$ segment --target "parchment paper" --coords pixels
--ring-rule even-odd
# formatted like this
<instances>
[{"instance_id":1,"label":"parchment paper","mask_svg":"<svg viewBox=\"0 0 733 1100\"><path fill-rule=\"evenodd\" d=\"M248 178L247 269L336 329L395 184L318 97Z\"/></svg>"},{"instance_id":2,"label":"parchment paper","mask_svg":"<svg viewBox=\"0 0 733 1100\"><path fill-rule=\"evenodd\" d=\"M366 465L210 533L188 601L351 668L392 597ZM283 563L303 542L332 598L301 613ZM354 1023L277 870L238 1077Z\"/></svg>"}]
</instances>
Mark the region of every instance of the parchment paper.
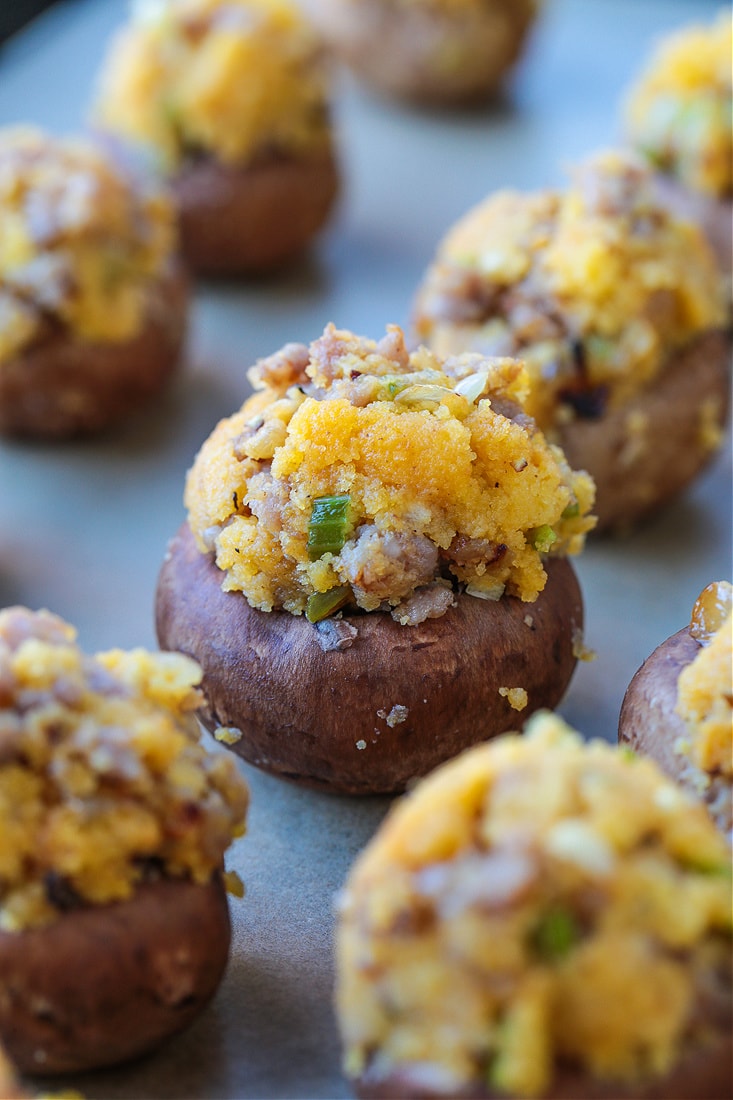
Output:
<instances>
[{"instance_id":1,"label":"parchment paper","mask_svg":"<svg viewBox=\"0 0 733 1100\"><path fill-rule=\"evenodd\" d=\"M185 364L176 382L156 406L105 439L59 446L0 442L0 606L17 603L49 608L75 624L86 650L155 645L152 610L156 579L167 541L184 517L181 498L185 471L218 418L234 411L247 393L245 370L257 359L291 340L309 342L328 321L378 339L388 322L407 323L412 294L441 234L470 206L498 187L535 188L564 181L563 166L618 139L620 98L659 35L690 21L712 19L719 5L701 0L549 0L504 103L470 114L419 111L378 100L344 76L338 81L335 108L344 175L344 195L336 217L309 256L279 277L246 283L202 284L197 291ZM338 1041L331 1004L333 900L356 853L370 837L389 805L388 799L349 800L301 790L243 766L253 791L249 831L229 855L248 887L245 899L232 904L234 935L229 973L212 1006L187 1033L137 1064L69 1082L91 1098L344 1098L350 1091L340 1072ZM576 565L586 600L586 641L598 657L579 666L560 712L585 734L614 740L619 709L628 680L656 645L686 622L696 595L709 581L730 576L730 446L684 497L626 540L592 542ZM120 0L66 0L0 51L0 124L32 121L59 133L82 127L92 83L109 35L125 14Z\"/></svg>"}]
</instances>

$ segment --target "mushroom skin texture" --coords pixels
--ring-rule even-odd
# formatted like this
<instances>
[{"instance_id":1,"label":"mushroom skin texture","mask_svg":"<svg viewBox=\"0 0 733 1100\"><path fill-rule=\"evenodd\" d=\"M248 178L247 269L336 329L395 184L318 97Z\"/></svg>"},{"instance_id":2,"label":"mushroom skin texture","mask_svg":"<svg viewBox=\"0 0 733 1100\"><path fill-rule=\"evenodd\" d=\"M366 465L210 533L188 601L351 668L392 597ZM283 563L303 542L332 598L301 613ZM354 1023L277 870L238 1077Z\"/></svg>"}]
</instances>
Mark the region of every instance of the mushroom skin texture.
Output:
<instances>
[{"instance_id":1,"label":"mushroom skin texture","mask_svg":"<svg viewBox=\"0 0 733 1100\"><path fill-rule=\"evenodd\" d=\"M620 713L618 735L619 741L644 755L652 757L669 776L699 797L701 792L694 782L695 773L687 756L675 750L676 744L689 738L689 730L683 718L677 713L679 675L699 656L701 646L686 626L661 643L638 669L627 688ZM712 806L715 819L721 829L728 833L733 827L733 788L728 778L716 774L702 793L705 801Z\"/></svg>"},{"instance_id":2,"label":"mushroom skin texture","mask_svg":"<svg viewBox=\"0 0 733 1100\"><path fill-rule=\"evenodd\" d=\"M189 279L181 263L173 262L147 287L141 327L136 334L120 341L86 341L74 335L66 326L52 321L28 347L0 365L0 432L10 436L55 440L97 433L129 417L163 389L177 366L186 335L189 289Z\"/></svg>"},{"instance_id":3,"label":"mushroom skin texture","mask_svg":"<svg viewBox=\"0 0 733 1100\"><path fill-rule=\"evenodd\" d=\"M185 163L170 183L177 200L182 250L192 268L199 274L218 276L262 273L280 266L303 250L328 219L339 191L339 170L333 149L329 146L295 156L283 153L264 156L244 165L228 165L211 156L203 156Z\"/></svg>"},{"instance_id":4,"label":"mushroom skin texture","mask_svg":"<svg viewBox=\"0 0 733 1100\"><path fill-rule=\"evenodd\" d=\"M498 94L500 87L519 56L536 14L536 0L494 0L462 5L418 2L400 3L393 0L306 0L306 7L336 55L353 70L357 77L386 97L424 105L447 107L480 103Z\"/></svg>"},{"instance_id":5,"label":"mushroom skin texture","mask_svg":"<svg viewBox=\"0 0 733 1100\"><path fill-rule=\"evenodd\" d=\"M241 593L221 591L222 574L211 557L200 553L186 523L171 542L159 578L156 599L156 624L160 648L188 653L202 665L206 704L199 717L210 731L224 726L234 733L224 741L250 763L282 777L327 790L351 794L383 794L403 791L409 782L470 745L516 727L535 709L554 706L561 698L574 671L583 623L582 597L574 570L564 557L546 560L547 584L534 603L507 596L492 602L461 594L442 617L403 627L382 611L343 615L342 621L357 631L346 648L323 651L316 625L284 611L263 612L252 608ZM500 689L524 688L529 706L520 716Z\"/></svg>"},{"instance_id":6,"label":"mushroom skin texture","mask_svg":"<svg viewBox=\"0 0 733 1100\"><path fill-rule=\"evenodd\" d=\"M138 1057L186 1027L212 997L224 974L230 942L230 920L223 879L218 873L206 885L166 878L140 885L129 900L102 906L88 904L65 912L51 924L18 931L0 931L0 1037L20 1072L35 1075L81 1072Z\"/></svg>"}]
</instances>

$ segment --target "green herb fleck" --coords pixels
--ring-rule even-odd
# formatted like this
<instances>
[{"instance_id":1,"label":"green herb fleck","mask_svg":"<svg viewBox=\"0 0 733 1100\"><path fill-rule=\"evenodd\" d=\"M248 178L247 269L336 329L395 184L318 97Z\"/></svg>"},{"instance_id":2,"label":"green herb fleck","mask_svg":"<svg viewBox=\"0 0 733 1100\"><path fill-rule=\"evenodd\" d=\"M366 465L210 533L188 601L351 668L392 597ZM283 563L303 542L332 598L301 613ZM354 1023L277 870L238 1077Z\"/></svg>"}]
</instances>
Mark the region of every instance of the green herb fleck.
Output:
<instances>
[{"instance_id":1,"label":"green herb fleck","mask_svg":"<svg viewBox=\"0 0 733 1100\"><path fill-rule=\"evenodd\" d=\"M345 542L349 528L350 495L334 495L315 499L308 527L307 551L311 561L317 560L327 553L337 554L342 548Z\"/></svg>"},{"instance_id":2,"label":"green herb fleck","mask_svg":"<svg viewBox=\"0 0 733 1100\"><path fill-rule=\"evenodd\" d=\"M306 618L312 623L316 623L336 612L347 603L351 593L349 586L337 586L325 592L315 593L308 598L306 613Z\"/></svg>"},{"instance_id":3,"label":"green herb fleck","mask_svg":"<svg viewBox=\"0 0 733 1100\"><path fill-rule=\"evenodd\" d=\"M550 962L558 961L568 954L570 950L580 938L579 928L573 914L567 909L563 907L554 907L545 912L535 927L531 937L531 944L536 954L544 960Z\"/></svg>"},{"instance_id":4,"label":"green herb fleck","mask_svg":"<svg viewBox=\"0 0 733 1100\"><path fill-rule=\"evenodd\" d=\"M557 535L551 526L546 523L530 530L527 535L528 542L540 553L545 553L549 551L551 547L557 539Z\"/></svg>"}]
</instances>

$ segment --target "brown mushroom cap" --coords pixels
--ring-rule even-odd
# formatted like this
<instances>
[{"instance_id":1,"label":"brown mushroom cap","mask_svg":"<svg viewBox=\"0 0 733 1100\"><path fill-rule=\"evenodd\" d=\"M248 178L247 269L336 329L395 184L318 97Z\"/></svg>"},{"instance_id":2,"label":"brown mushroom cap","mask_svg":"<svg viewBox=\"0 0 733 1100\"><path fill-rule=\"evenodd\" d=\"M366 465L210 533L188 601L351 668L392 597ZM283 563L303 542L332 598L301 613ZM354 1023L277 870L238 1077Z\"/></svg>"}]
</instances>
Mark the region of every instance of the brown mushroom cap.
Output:
<instances>
[{"instance_id":1,"label":"brown mushroom cap","mask_svg":"<svg viewBox=\"0 0 733 1100\"><path fill-rule=\"evenodd\" d=\"M51 325L43 336L26 350L0 365L0 432L18 436L57 439L97 432L131 414L162 389L178 362L185 335L189 292L188 279L181 265L175 263L148 288L141 328L135 336L123 341L89 342L74 338L66 327Z\"/></svg>"},{"instance_id":2,"label":"brown mushroom cap","mask_svg":"<svg viewBox=\"0 0 733 1100\"><path fill-rule=\"evenodd\" d=\"M674 751L677 741L689 739L689 731L684 721L676 712L679 676L700 652L700 644L690 632L689 627L685 627L659 645L634 675L625 694L619 718L618 738L636 751L653 758L670 777L710 804L716 803L715 820L724 831L733 827L733 786L722 776L713 777L709 786L702 793L695 783L696 772L685 754Z\"/></svg>"},{"instance_id":3,"label":"brown mushroom cap","mask_svg":"<svg viewBox=\"0 0 733 1100\"><path fill-rule=\"evenodd\" d=\"M156 602L158 640L162 649L179 650L194 657L203 668L207 705L201 717L208 728L233 727L242 735L231 747L251 763L275 774L327 789L354 794L393 793L468 746L519 726L536 709L555 706L562 696L576 664L576 644L583 626L582 598L574 570L565 558L547 560L548 584L533 604L509 596L490 602L462 594L446 614L413 627L398 625L388 613L348 614L342 618L358 632L348 648L323 651L318 629L304 618L280 611L266 613L252 608L241 593L221 591L223 575L211 557L199 553L187 524L172 539L159 579ZM518 714L498 689L519 687L527 691L528 708Z\"/></svg>"},{"instance_id":4,"label":"brown mushroom cap","mask_svg":"<svg viewBox=\"0 0 733 1100\"><path fill-rule=\"evenodd\" d=\"M294 155L281 154L264 157L247 165L226 165L211 156L203 156L186 164L171 182L178 202L182 252L191 266L197 273L215 275L258 273L267 271L289 260L304 248L325 222L339 191L339 170L332 148L328 146L316 151Z\"/></svg>"},{"instance_id":5,"label":"brown mushroom cap","mask_svg":"<svg viewBox=\"0 0 733 1100\"><path fill-rule=\"evenodd\" d=\"M146 1052L188 1025L215 993L226 967L230 938L229 910L221 875L204 886L170 878L142 885L130 900L103 906L86 906L65 912L52 924L17 932L0 932L0 1039L20 1071L36 1075L83 1071L121 1062Z\"/></svg>"},{"instance_id":6,"label":"brown mushroom cap","mask_svg":"<svg viewBox=\"0 0 733 1100\"><path fill-rule=\"evenodd\" d=\"M705 333L672 357L665 369L630 401L593 419L579 417L558 429L559 442L572 469L586 469L596 483L597 530L626 529L682 491L718 453L704 429L723 432L730 400L729 335L718 330ZM635 423L641 426L637 437Z\"/></svg>"}]
</instances>

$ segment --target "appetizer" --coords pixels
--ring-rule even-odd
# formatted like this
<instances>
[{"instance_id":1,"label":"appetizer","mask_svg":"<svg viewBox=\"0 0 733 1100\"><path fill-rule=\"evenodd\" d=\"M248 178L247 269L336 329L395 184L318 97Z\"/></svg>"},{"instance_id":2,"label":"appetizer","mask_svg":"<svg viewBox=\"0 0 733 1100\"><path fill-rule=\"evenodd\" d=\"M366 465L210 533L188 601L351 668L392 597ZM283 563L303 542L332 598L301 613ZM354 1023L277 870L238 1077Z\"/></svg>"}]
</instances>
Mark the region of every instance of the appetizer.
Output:
<instances>
[{"instance_id":1,"label":"appetizer","mask_svg":"<svg viewBox=\"0 0 733 1100\"><path fill-rule=\"evenodd\" d=\"M162 191L128 175L89 141L54 138L29 127L0 130L0 431L15 435L54 439L98 431L128 416L159 392L177 364L185 332L188 286L175 256L176 239L174 210Z\"/></svg>"},{"instance_id":2,"label":"appetizer","mask_svg":"<svg viewBox=\"0 0 733 1100\"><path fill-rule=\"evenodd\" d=\"M720 828L730 834L733 823L733 587L728 581L712 582L700 594L693 607L689 623L657 647L633 677L624 698L619 723L619 740L654 758L666 772L704 800Z\"/></svg>"},{"instance_id":3,"label":"appetizer","mask_svg":"<svg viewBox=\"0 0 733 1100\"><path fill-rule=\"evenodd\" d=\"M439 768L396 805L351 870L338 906L336 1003L344 1049L344 1069L363 1098L543 1098L555 1100L720 1100L732 1093L732 1038L730 852L702 806L674 785L653 763L600 741L585 743L558 718L546 712L533 718L523 736L506 735Z\"/></svg>"},{"instance_id":4,"label":"appetizer","mask_svg":"<svg viewBox=\"0 0 733 1100\"><path fill-rule=\"evenodd\" d=\"M103 131L147 151L157 169L168 179L178 200L183 253L195 271L206 274L258 273L281 265L300 252L327 220L338 190L339 177L329 118L328 87L320 42L292 0L166 0L138 5L129 24L117 37L103 66L95 112L96 123Z\"/></svg>"},{"instance_id":5,"label":"appetizer","mask_svg":"<svg viewBox=\"0 0 733 1100\"><path fill-rule=\"evenodd\" d=\"M626 107L626 129L629 140L659 173L657 179L661 196L682 215L698 221L708 236L725 273L730 279L733 243L733 89L732 61L733 47L733 15L722 10L717 20L711 26L699 25L686 27L662 40L629 95Z\"/></svg>"},{"instance_id":6,"label":"appetizer","mask_svg":"<svg viewBox=\"0 0 733 1100\"><path fill-rule=\"evenodd\" d=\"M713 457L721 445L730 389L729 350L724 286L709 246L697 228L676 218L656 198L651 173L635 156L608 151L578 167L567 190L494 194L460 220L444 238L417 294L414 309L415 335L443 355L469 350L523 357L531 374L527 409L552 440L560 443L572 467L586 469L596 481L598 528L626 529L682 490Z\"/></svg>"},{"instance_id":7,"label":"appetizer","mask_svg":"<svg viewBox=\"0 0 733 1100\"><path fill-rule=\"evenodd\" d=\"M231 935L226 890L242 893L238 878L223 872L223 856L233 837L242 834L249 795L231 756L203 751L194 714L199 698L200 669L182 655L113 650L90 658L77 647L74 629L51 613L15 607L0 611L0 1040L21 1071L34 1074L76 1072L119 1062L146 1052L186 1026L215 994L226 965Z\"/></svg>"},{"instance_id":8,"label":"appetizer","mask_svg":"<svg viewBox=\"0 0 733 1100\"><path fill-rule=\"evenodd\" d=\"M582 648L582 598L567 555L579 552L592 520L593 485L587 475L574 473L520 407L526 380L521 362L469 354L444 360L422 347L410 355L397 325L378 342L330 326L310 346L290 344L255 366L249 376L258 390L238 413L220 422L195 459L185 490L188 520L172 543L158 583L157 617L159 645L191 654L204 668L205 724L250 761L277 774L349 793L390 793L469 744L515 726L518 717L560 700Z\"/></svg>"},{"instance_id":9,"label":"appetizer","mask_svg":"<svg viewBox=\"0 0 733 1100\"><path fill-rule=\"evenodd\" d=\"M333 50L365 83L387 96L422 104L448 106L482 101L497 94L519 56L536 15L539 0L304 0L304 4Z\"/></svg>"}]
</instances>

